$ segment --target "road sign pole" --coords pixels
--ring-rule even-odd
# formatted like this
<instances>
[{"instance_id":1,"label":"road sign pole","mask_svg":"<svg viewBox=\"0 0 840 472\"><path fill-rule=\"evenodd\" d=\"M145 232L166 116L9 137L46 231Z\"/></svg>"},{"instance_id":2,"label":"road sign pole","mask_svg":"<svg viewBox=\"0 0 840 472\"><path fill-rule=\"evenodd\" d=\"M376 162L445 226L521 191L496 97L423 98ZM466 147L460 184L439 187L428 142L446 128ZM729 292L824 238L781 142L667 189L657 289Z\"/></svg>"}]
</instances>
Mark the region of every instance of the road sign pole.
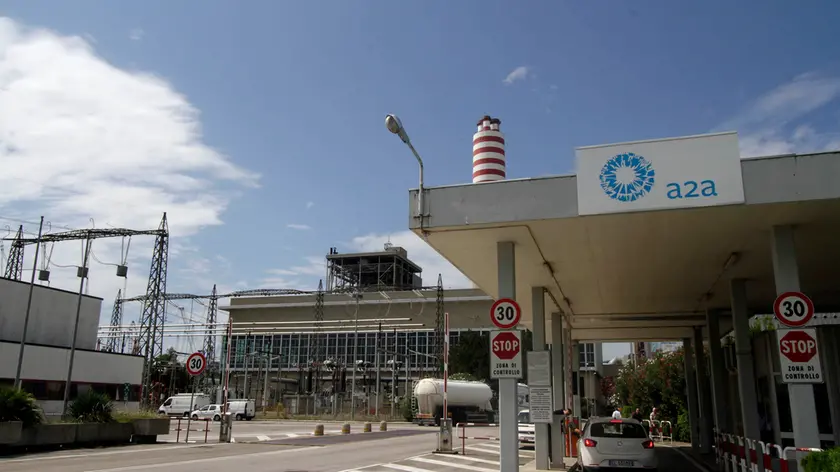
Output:
<instances>
[{"instance_id":1,"label":"road sign pole","mask_svg":"<svg viewBox=\"0 0 840 472\"><path fill-rule=\"evenodd\" d=\"M789 397L791 408L791 415L795 446L819 448L821 443L819 433L813 386L808 384L788 384ZM773 228L772 243L772 257L776 292L782 295L788 292L797 292L801 291L794 235L794 228L790 226L777 226Z\"/></svg>"},{"instance_id":2,"label":"road sign pole","mask_svg":"<svg viewBox=\"0 0 840 472\"><path fill-rule=\"evenodd\" d=\"M190 405L190 413L188 416L187 424L187 428L185 436L185 443L188 443L191 421L192 413L194 410L194 400L196 385L196 380L199 376L195 376L192 383Z\"/></svg>"},{"instance_id":3,"label":"road sign pole","mask_svg":"<svg viewBox=\"0 0 840 472\"><path fill-rule=\"evenodd\" d=\"M519 459L517 389L517 378L504 378L499 380L499 384L500 462L500 472L519 471ZM500 298L516 299L515 255L515 247L512 241L497 243L497 254L498 290Z\"/></svg>"}]
</instances>

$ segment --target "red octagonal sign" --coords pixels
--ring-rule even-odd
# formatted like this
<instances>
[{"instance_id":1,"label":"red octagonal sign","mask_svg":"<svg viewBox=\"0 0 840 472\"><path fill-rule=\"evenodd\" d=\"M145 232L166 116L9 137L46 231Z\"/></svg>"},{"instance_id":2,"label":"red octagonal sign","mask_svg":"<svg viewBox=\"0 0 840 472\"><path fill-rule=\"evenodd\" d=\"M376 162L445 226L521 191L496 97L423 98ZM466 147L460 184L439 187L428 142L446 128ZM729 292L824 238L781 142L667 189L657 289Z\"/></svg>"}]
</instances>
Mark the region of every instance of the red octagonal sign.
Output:
<instances>
[{"instance_id":1,"label":"red octagonal sign","mask_svg":"<svg viewBox=\"0 0 840 472\"><path fill-rule=\"evenodd\" d=\"M521 346L520 340L515 332L506 331L498 334L492 341L491 351L497 358L504 360L512 360L519 354Z\"/></svg>"},{"instance_id":2,"label":"red octagonal sign","mask_svg":"<svg viewBox=\"0 0 840 472\"><path fill-rule=\"evenodd\" d=\"M817 353L817 341L805 331L799 330L791 330L780 339L780 347L781 353L792 362L797 363L808 363Z\"/></svg>"}]
</instances>

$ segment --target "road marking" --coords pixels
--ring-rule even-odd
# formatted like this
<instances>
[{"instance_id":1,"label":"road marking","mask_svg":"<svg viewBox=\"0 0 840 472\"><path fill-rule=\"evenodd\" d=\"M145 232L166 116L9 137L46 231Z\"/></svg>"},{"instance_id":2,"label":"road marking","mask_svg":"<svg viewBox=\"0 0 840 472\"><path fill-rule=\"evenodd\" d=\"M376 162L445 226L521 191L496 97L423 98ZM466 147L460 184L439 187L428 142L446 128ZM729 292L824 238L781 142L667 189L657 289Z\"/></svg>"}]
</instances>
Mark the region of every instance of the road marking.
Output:
<instances>
[{"instance_id":1,"label":"road marking","mask_svg":"<svg viewBox=\"0 0 840 472\"><path fill-rule=\"evenodd\" d=\"M140 449L132 446L130 449L92 453L54 455L43 457L38 457L4 460L3 463L29 462L34 461L57 460L63 459L82 458L104 456L121 454L145 452L152 452L188 448L192 448L204 446L209 446L214 444L200 445L192 446L188 445L180 446L170 446Z\"/></svg>"},{"instance_id":2,"label":"road marking","mask_svg":"<svg viewBox=\"0 0 840 472\"><path fill-rule=\"evenodd\" d=\"M470 456L466 456L454 454L455 455L446 456L451 458L482 463L494 465L500 465L500 461L494 461Z\"/></svg>"},{"instance_id":3,"label":"road marking","mask_svg":"<svg viewBox=\"0 0 840 472\"><path fill-rule=\"evenodd\" d=\"M410 460L436 465L440 465L448 467L468 470L482 472L497 472L497 469L491 469L482 467L472 466L441 461L426 458L422 457L415 457L410 459Z\"/></svg>"},{"instance_id":4,"label":"road marking","mask_svg":"<svg viewBox=\"0 0 840 472\"><path fill-rule=\"evenodd\" d=\"M231 460L242 460L244 456L246 458L277 455L305 451L312 449L317 449L317 447L303 447L295 449L288 449L256 453L233 455L181 461L120 467L116 468L88 470L84 472L117 472L135 470L143 470L161 468L167 468L175 466Z\"/></svg>"},{"instance_id":5,"label":"road marking","mask_svg":"<svg viewBox=\"0 0 840 472\"><path fill-rule=\"evenodd\" d=\"M258 435L257 438L260 441L267 441L271 439L269 436L262 435Z\"/></svg>"},{"instance_id":6,"label":"road marking","mask_svg":"<svg viewBox=\"0 0 840 472\"><path fill-rule=\"evenodd\" d=\"M466 446L465 449L468 449L486 453L493 454L497 454L500 452L498 451L490 450L481 448L476 446Z\"/></svg>"},{"instance_id":7,"label":"road marking","mask_svg":"<svg viewBox=\"0 0 840 472\"><path fill-rule=\"evenodd\" d=\"M409 466L402 465L398 464L382 464L381 466L389 468L406 472L433 472L426 469L421 469Z\"/></svg>"},{"instance_id":8,"label":"road marking","mask_svg":"<svg viewBox=\"0 0 840 472\"><path fill-rule=\"evenodd\" d=\"M496 443L483 443L480 445L495 449L500 449L500 445Z\"/></svg>"}]
</instances>

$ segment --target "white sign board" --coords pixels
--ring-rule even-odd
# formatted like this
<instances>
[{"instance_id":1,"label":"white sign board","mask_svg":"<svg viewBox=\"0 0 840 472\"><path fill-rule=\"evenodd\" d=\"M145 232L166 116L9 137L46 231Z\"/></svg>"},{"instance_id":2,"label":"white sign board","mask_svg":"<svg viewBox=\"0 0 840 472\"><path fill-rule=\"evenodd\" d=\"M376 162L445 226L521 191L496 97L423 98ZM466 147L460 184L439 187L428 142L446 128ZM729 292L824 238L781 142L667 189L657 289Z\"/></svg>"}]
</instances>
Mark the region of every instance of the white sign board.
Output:
<instances>
[{"instance_id":1,"label":"white sign board","mask_svg":"<svg viewBox=\"0 0 840 472\"><path fill-rule=\"evenodd\" d=\"M491 378L496 379L519 379L523 377L522 354L521 332L517 330L509 331L492 331L490 335L490 370Z\"/></svg>"},{"instance_id":2,"label":"white sign board","mask_svg":"<svg viewBox=\"0 0 840 472\"><path fill-rule=\"evenodd\" d=\"M552 423L553 414L552 395L552 390L550 386L532 386L530 389L529 409L530 419L532 423Z\"/></svg>"},{"instance_id":3,"label":"white sign board","mask_svg":"<svg viewBox=\"0 0 840 472\"><path fill-rule=\"evenodd\" d=\"M809 329L777 329L777 335L782 379L784 383L811 384L824 382L819 354L816 330L811 328Z\"/></svg>"},{"instance_id":4,"label":"white sign board","mask_svg":"<svg viewBox=\"0 0 840 472\"><path fill-rule=\"evenodd\" d=\"M586 215L737 204L745 202L737 134L735 132L576 148L578 207L579 215Z\"/></svg>"},{"instance_id":5,"label":"white sign board","mask_svg":"<svg viewBox=\"0 0 840 472\"><path fill-rule=\"evenodd\" d=\"M551 359L549 351L529 351L527 357L527 361L528 383L529 387L540 386L551 386Z\"/></svg>"}]
</instances>

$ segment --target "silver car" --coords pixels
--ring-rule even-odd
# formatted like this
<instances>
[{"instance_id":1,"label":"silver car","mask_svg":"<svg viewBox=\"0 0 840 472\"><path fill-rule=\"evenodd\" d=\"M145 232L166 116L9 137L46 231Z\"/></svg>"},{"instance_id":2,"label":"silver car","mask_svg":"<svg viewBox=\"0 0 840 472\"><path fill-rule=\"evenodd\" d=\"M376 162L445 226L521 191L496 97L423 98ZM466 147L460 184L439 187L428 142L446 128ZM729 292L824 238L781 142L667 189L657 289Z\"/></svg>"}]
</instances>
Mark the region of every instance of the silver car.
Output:
<instances>
[{"instance_id":1,"label":"silver car","mask_svg":"<svg viewBox=\"0 0 840 472\"><path fill-rule=\"evenodd\" d=\"M585 472L599 470L603 468L618 469L643 469L647 471L655 471L658 465L654 449L654 443L648 435L647 430L637 420L626 418L619 419L601 418L591 418L582 431L578 444L578 463Z\"/></svg>"}]
</instances>

